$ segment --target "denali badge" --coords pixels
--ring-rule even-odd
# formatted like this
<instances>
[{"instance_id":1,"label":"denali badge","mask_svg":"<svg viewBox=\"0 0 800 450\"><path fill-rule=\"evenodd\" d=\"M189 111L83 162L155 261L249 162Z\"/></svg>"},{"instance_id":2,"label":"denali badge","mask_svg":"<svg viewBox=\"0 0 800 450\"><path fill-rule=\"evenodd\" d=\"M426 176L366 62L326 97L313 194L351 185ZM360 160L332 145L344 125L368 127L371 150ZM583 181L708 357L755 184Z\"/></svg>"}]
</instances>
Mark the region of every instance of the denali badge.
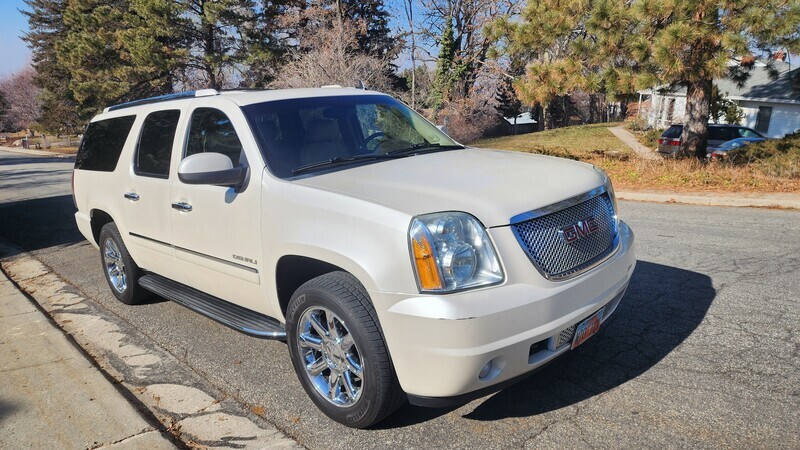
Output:
<instances>
[{"instance_id":1,"label":"denali badge","mask_svg":"<svg viewBox=\"0 0 800 450\"><path fill-rule=\"evenodd\" d=\"M563 238L566 243L572 243L593 233L599 230L600 226L595 218L590 216L590 217L581 220L576 223L563 228L558 231L559 235Z\"/></svg>"}]
</instances>

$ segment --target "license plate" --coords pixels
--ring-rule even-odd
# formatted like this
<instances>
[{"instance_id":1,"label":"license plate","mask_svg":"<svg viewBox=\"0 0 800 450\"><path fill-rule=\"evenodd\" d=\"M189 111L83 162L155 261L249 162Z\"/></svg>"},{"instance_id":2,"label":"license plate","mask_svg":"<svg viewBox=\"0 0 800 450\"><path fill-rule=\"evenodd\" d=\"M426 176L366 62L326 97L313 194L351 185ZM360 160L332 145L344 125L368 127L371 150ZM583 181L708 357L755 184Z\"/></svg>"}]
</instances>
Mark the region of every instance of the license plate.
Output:
<instances>
[{"instance_id":1,"label":"license plate","mask_svg":"<svg viewBox=\"0 0 800 450\"><path fill-rule=\"evenodd\" d=\"M571 349L574 349L583 343L598 331L603 315L605 307L600 309L600 310L579 324L576 330L571 347Z\"/></svg>"}]
</instances>

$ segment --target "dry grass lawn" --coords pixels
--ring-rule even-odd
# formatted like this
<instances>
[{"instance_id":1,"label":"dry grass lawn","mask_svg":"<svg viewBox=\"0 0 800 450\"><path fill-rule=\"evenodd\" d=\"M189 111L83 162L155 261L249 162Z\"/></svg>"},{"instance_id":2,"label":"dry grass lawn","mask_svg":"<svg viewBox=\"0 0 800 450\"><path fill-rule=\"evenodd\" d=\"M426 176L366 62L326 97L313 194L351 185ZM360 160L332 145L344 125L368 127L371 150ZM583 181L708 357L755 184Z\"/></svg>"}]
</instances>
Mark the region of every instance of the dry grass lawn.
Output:
<instances>
[{"instance_id":1,"label":"dry grass lawn","mask_svg":"<svg viewBox=\"0 0 800 450\"><path fill-rule=\"evenodd\" d=\"M563 157L584 161L597 165L607 171L618 190L641 190L699 192L800 192L800 179L771 176L753 165L737 166L716 162L702 163L694 159L650 161L640 159L606 128L620 124L610 123L570 127L542 132L480 140L474 146L519 151Z\"/></svg>"}]
</instances>

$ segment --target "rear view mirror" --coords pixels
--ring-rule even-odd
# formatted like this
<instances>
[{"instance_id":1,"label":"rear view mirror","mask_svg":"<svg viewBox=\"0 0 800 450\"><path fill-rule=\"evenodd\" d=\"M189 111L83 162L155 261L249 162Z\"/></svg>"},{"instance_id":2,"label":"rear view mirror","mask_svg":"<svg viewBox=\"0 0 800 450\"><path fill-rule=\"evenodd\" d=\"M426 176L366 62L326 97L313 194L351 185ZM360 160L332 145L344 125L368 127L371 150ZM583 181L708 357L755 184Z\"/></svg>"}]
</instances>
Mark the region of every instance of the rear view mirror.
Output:
<instances>
[{"instance_id":1,"label":"rear view mirror","mask_svg":"<svg viewBox=\"0 0 800 450\"><path fill-rule=\"evenodd\" d=\"M212 185L234 187L238 187L242 185L245 179L247 172L247 168L241 164L234 167L229 157L220 153L199 153L187 157L182 160L178 169L178 177L180 181L186 184L193 184Z\"/></svg>"}]
</instances>

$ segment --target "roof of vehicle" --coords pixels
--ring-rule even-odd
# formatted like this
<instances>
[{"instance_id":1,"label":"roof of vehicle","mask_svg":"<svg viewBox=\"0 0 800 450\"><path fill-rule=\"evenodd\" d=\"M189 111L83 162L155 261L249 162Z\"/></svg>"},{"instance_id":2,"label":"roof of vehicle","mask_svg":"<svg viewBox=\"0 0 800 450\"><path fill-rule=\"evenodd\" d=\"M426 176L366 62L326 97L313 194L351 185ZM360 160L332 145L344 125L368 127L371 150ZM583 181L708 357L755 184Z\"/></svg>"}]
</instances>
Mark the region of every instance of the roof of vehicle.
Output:
<instances>
[{"instance_id":1,"label":"roof of vehicle","mask_svg":"<svg viewBox=\"0 0 800 450\"><path fill-rule=\"evenodd\" d=\"M333 85L316 88L305 88L265 90L251 90L243 89L218 91L213 89L207 89L183 92L141 99L107 107L104 111L105 113L150 104L187 99L207 97L223 97L231 100L240 106L271 101L291 99L355 95L387 95L383 93L356 88L350 88Z\"/></svg>"}]
</instances>

